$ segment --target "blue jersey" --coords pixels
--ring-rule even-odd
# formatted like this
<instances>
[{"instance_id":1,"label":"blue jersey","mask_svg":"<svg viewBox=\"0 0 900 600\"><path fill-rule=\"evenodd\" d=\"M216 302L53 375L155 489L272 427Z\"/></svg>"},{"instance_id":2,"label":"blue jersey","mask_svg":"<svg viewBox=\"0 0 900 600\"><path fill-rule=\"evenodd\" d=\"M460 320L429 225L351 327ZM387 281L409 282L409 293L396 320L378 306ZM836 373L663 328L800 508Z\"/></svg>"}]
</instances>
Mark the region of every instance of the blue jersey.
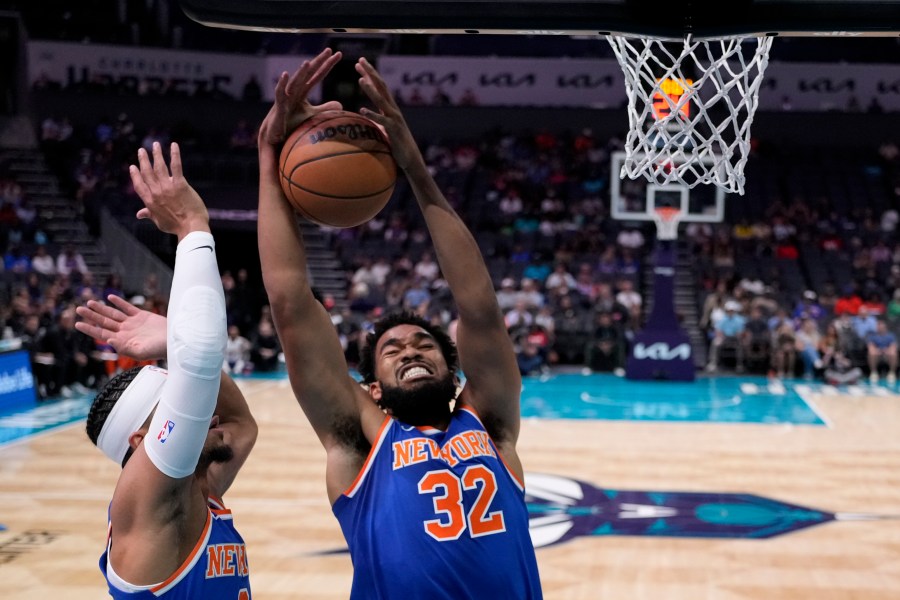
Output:
<instances>
[{"instance_id":1,"label":"blue jersey","mask_svg":"<svg viewBox=\"0 0 900 600\"><path fill-rule=\"evenodd\" d=\"M234 526L230 510L225 509L220 502L210 498L206 525L194 549L177 571L165 581L153 586L135 586L128 584L115 574L108 562L108 553L112 542L111 537L107 543L107 549L100 558L100 568L107 580L110 596L115 599L131 600L150 599L162 597L168 600L195 600L199 599L250 600L249 570L244 542Z\"/></svg>"},{"instance_id":2,"label":"blue jersey","mask_svg":"<svg viewBox=\"0 0 900 600\"><path fill-rule=\"evenodd\" d=\"M524 487L503 462L485 428L471 406L457 408L446 431L411 426L386 417L363 468L352 486L334 504L333 509L347 541L354 569L351 600L417 598L456 600L475 599L540 599L542 595L534 549L529 534L528 516L524 499Z\"/></svg>"}]
</instances>

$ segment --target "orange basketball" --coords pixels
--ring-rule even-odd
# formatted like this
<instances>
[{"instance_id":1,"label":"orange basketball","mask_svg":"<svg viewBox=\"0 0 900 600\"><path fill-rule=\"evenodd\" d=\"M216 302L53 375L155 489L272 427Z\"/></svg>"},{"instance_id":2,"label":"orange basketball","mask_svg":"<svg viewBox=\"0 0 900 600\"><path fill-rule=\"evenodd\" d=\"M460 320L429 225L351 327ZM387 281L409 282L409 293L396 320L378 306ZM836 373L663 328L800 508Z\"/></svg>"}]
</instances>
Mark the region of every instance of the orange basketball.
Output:
<instances>
[{"instance_id":1,"label":"orange basketball","mask_svg":"<svg viewBox=\"0 0 900 600\"><path fill-rule=\"evenodd\" d=\"M394 189L396 178L396 166L385 133L373 122L355 113L343 111L327 111L316 115L301 124L285 142L279 160L280 181L286 196L299 213L314 223L340 228L354 227L371 219L386 205Z\"/></svg>"}]
</instances>

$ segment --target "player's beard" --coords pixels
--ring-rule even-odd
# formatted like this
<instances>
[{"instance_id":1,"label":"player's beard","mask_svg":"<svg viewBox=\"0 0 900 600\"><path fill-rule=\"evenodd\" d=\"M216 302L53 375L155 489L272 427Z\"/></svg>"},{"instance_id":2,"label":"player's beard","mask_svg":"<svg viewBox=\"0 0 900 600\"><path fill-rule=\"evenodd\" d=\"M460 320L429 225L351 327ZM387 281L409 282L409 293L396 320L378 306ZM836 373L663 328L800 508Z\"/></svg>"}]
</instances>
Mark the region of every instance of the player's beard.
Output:
<instances>
[{"instance_id":1,"label":"player's beard","mask_svg":"<svg viewBox=\"0 0 900 600\"><path fill-rule=\"evenodd\" d=\"M449 420L450 414L450 403L456 393L456 385L452 376L448 375L445 379L423 382L407 389L382 384L382 395L378 403L380 407L386 410L396 419L407 424L417 426L433 425Z\"/></svg>"}]
</instances>

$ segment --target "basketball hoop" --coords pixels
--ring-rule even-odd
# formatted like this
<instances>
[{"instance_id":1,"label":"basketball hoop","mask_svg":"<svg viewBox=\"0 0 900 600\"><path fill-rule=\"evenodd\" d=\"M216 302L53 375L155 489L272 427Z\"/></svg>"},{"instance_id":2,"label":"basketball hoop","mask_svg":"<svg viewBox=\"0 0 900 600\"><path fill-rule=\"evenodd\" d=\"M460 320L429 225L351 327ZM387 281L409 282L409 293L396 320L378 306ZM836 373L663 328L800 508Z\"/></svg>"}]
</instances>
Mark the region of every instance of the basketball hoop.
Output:
<instances>
[{"instance_id":1,"label":"basketball hoop","mask_svg":"<svg viewBox=\"0 0 900 600\"><path fill-rule=\"evenodd\" d=\"M682 215L680 209L672 207L656 207L653 212L653 218L656 224L657 230L657 240L673 240L677 239L677 229Z\"/></svg>"},{"instance_id":2,"label":"basketball hoop","mask_svg":"<svg viewBox=\"0 0 900 600\"><path fill-rule=\"evenodd\" d=\"M758 103L758 94L772 41L770 37L747 38L738 36L696 41L689 36L685 40L609 35L608 39L625 74L630 129L625 142L626 159L619 174L635 180L639 175L659 184L680 183L692 188L700 183L713 184L729 192L743 195L745 178L743 172L750 150L750 128ZM662 170L659 165L672 166ZM755 41L752 51L749 46Z\"/></svg>"}]
</instances>

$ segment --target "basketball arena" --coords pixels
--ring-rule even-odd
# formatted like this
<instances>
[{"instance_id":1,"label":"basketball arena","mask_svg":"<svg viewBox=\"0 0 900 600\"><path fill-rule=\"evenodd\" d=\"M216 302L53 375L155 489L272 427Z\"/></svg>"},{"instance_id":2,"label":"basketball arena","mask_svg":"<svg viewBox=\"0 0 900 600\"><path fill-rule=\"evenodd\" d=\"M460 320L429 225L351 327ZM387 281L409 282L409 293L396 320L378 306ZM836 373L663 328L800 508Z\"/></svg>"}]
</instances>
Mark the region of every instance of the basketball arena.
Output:
<instances>
[{"instance_id":1,"label":"basketball arena","mask_svg":"<svg viewBox=\"0 0 900 600\"><path fill-rule=\"evenodd\" d=\"M75 308L116 294L145 312L166 315L176 241L135 215L142 205L127 174L138 148L179 143L186 177L208 205L230 328L225 361L259 427L258 441L226 499L246 543L255 599L347 599L354 574L345 540L325 493L326 453L294 397L264 286L257 247L258 128L273 102L275 80L328 47L344 56L309 100L338 100L348 112L367 105L353 65L362 56L378 68L406 118L436 183L473 234L494 284L522 376L518 453L525 470L525 502L546 599L880 600L900 597L900 389L897 379L900 314L900 2L749 1L728 16L692 7L669 7L664 14L626 2L317 2L111 1L54 1L0 6L0 177L2 238L0 379L0 575L10 584L4 598L108 598L98 561L106 546L108 508L121 468L100 454L84 433L91 402L110 377L141 362L77 331ZM378 317L402 307L452 331L457 312L408 181L393 173L377 186L387 205L356 227L332 227L298 215L315 294L329 313L353 376L364 337Z\"/></svg>"}]
</instances>

